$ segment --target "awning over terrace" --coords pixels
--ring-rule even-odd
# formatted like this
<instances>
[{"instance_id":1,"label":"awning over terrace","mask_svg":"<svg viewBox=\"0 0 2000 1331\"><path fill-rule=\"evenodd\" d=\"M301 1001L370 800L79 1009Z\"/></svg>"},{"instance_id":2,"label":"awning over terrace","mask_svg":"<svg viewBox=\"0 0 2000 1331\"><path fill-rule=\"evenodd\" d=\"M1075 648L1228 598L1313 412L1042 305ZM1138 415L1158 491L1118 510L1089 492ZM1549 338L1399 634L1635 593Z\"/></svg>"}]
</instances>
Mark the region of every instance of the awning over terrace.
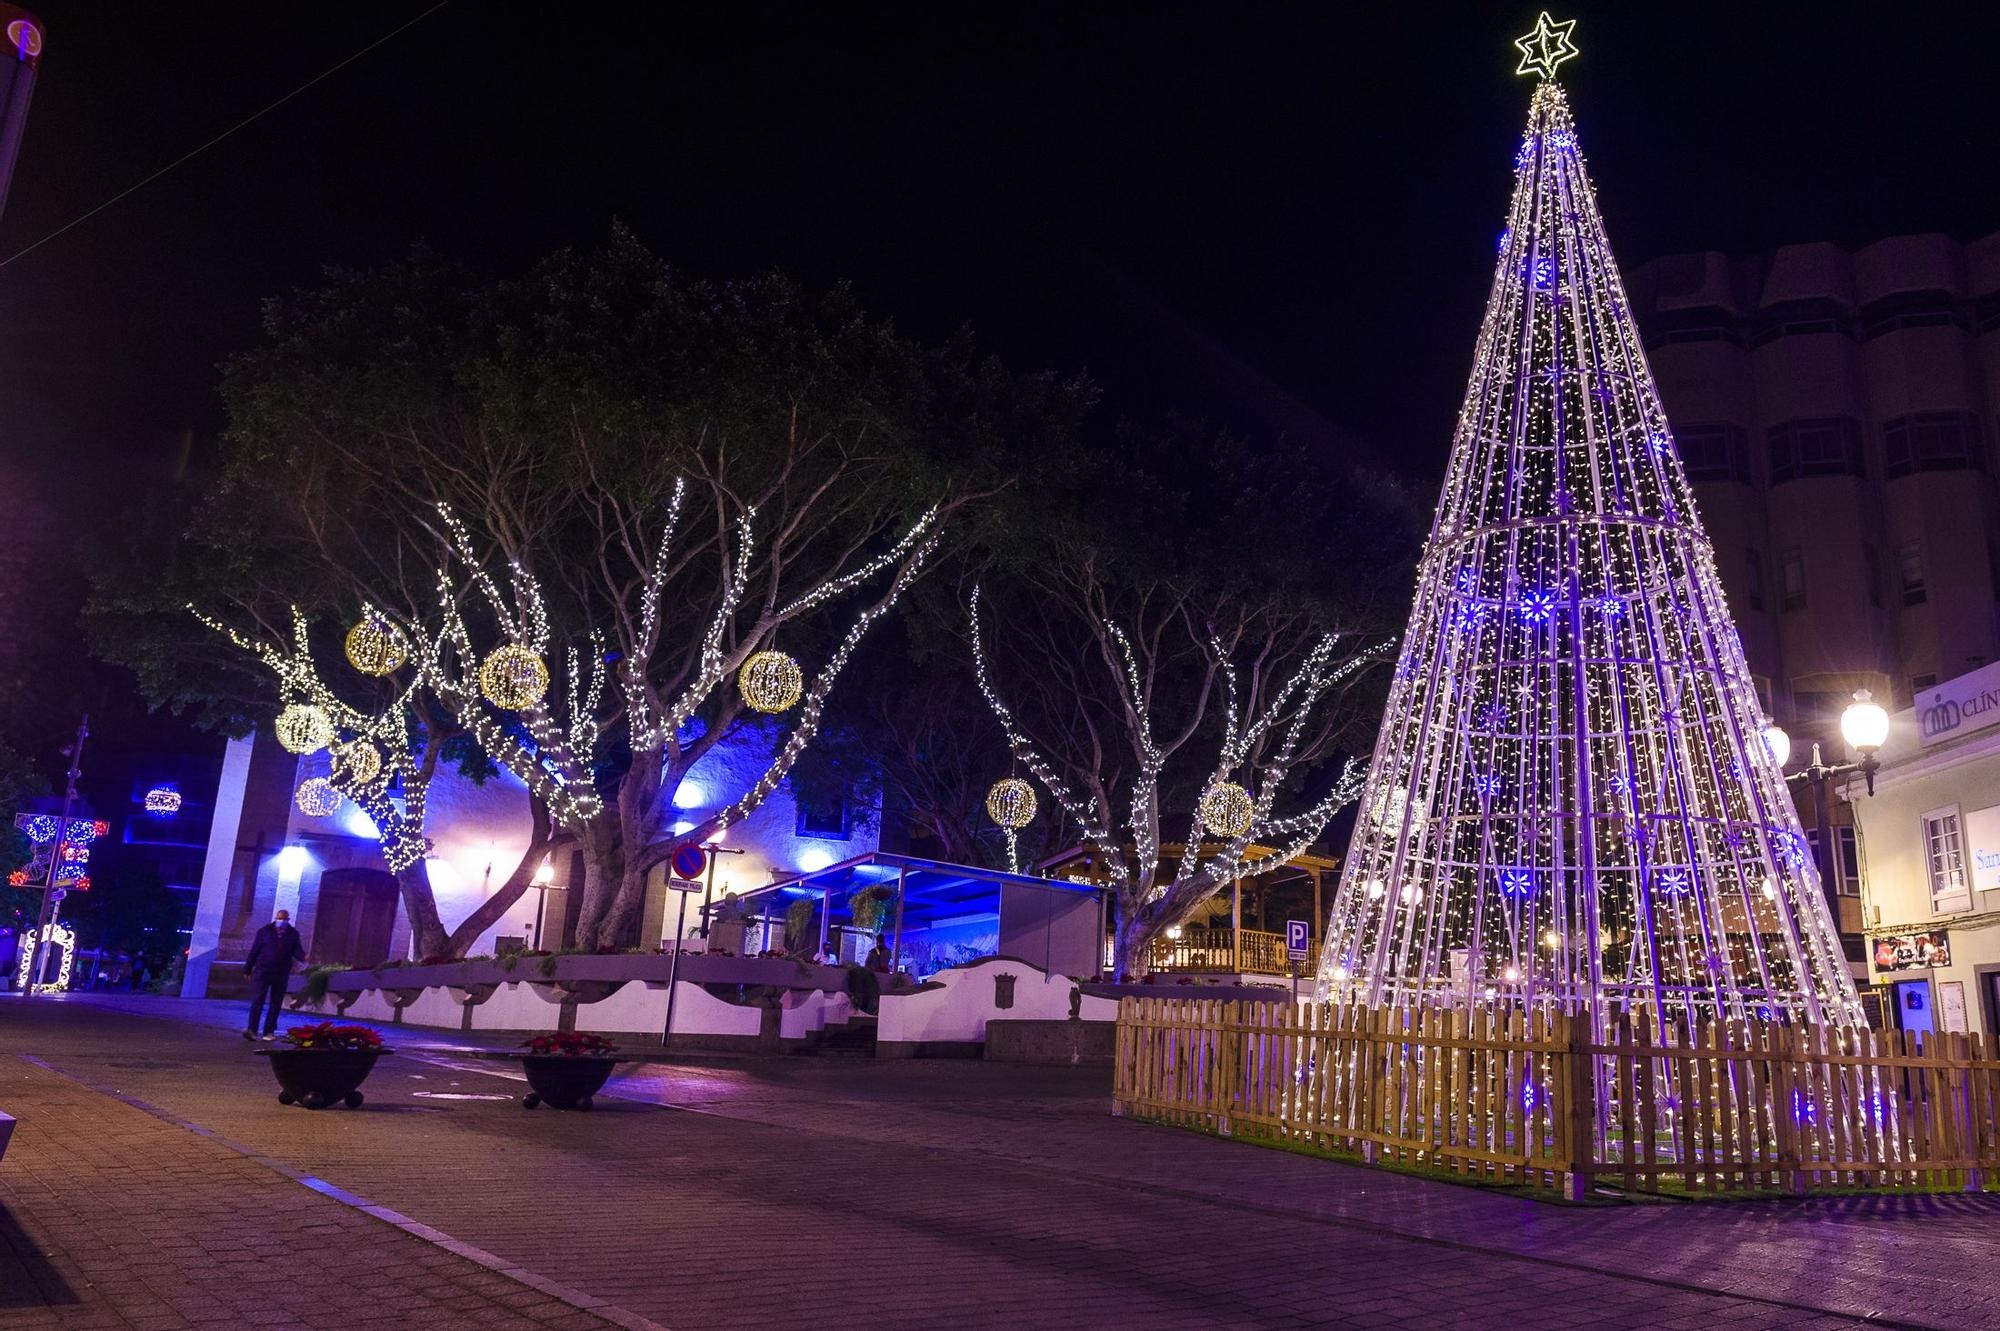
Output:
<instances>
[{"instance_id":1,"label":"awning over terrace","mask_svg":"<svg viewBox=\"0 0 2000 1331\"><path fill-rule=\"evenodd\" d=\"M885 889L888 912L879 932L889 940L896 967L924 974L985 955L1016 956L1057 974L1094 976L1100 971L1105 922L1100 891L1095 885L936 861L877 851L739 894L739 901L749 916L781 919L796 900L815 900L822 947L834 931L855 929L851 902L868 888Z\"/></svg>"}]
</instances>

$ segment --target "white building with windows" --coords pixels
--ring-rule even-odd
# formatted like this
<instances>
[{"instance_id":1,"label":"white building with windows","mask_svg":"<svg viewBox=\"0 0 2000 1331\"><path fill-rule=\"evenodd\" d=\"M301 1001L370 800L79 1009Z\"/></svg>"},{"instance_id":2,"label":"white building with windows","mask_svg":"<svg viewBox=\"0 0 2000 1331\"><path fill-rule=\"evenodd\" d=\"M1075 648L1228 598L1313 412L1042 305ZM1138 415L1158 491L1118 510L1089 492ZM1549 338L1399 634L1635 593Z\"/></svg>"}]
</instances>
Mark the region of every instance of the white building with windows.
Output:
<instances>
[{"instance_id":1,"label":"white building with windows","mask_svg":"<svg viewBox=\"0 0 2000 1331\"><path fill-rule=\"evenodd\" d=\"M1906 1030L2000 1033L2000 664L1983 667L1918 692L1915 706L1893 714L1872 799L1858 776L1847 779L1845 792L1857 826L1870 983L1881 986L1888 1022Z\"/></svg>"}]
</instances>

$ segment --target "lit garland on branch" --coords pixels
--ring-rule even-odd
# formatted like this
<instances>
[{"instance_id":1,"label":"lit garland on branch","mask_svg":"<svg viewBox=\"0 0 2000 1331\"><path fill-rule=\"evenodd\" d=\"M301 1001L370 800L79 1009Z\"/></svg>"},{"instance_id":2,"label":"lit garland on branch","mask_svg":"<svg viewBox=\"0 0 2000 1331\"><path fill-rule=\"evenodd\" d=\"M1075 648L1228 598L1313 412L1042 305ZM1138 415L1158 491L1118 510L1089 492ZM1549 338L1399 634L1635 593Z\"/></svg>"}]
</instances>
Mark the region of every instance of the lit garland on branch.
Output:
<instances>
[{"instance_id":1,"label":"lit garland on branch","mask_svg":"<svg viewBox=\"0 0 2000 1331\"><path fill-rule=\"evenodd\" d=\"M398 631L414 653L419 667L415 677L379 713L367 714L349 705L325 683L314 663L305 616L294 607L292 644L283 648L249 638L190 606L197 619L274 672L283 701L317 708L327 720L329 743L336 733L349 736L335 745L328 783L335 793L353 800L370 817L380 835L383 855L391 871L401 873L421 860L429 848L424 829L427 786L411 751L408 712L432 667L438 644L398 625ZM363 747L374 755L374 772L363 775L367 760L351 765L349 759ZM400 776L401 802L390 797L389 788ZM364 618L381 613L364 606Z\"/></svg>"},{"instance_id":2,"label":"lit garland on branch","mask_svg":"<svg viewBox=\"0 0 2000 1331\"><path fill-rule=\"evenodd\" d=\"M1542 17L1521 43L1522 72L1538 74L1492 288L1357 827L1328 922L1317 991L1321 998L1410 1007L1487 1002L1609 1016L1862 1023L1862 1011L1783 779L1762 735L1761 710L1601 219L1555 67L1575 53L1570 27Z\"/></svg>"},{"instance_id":3,"label":"lit garland on branch","mask_svg":"<svg viewBox=\"0 0 2000 1331\"><path fill-rule=\"evenodd\" d=\"M1226 691L1225 731L1215 771L1205 790L1212 796L1225 783L1224 773L1253 765L1258 792L1234 785L1225 822L1237 829L1213 845L1203 835L1205 797L1192 812L1180 860L1172 875L1162 881L1157 831L1161 782L1168 756L1154 736L1151 712L1137 659L1125 631L1113 623L1100 625L1114 652L1129 736L1137 760L1125 827L1133 839L1131 858L1097 802L1080 797L1039 745L1030 738L992 682L981 615L982 595L975 587L968 610L977 687L1003 729L1015 760L1054 798L1119 893L1123 909L1135 918L1121 927L1121 938L1134 923L1143 939L1184 917L1194 906L1240 879L1288 863L1310 845L1338 809L1356 797L1362 781L1359 766L1350 760L1330 791L1309 809L1284 818L1272 817L1272 804L1296 764L1308 721L1328 690L1378 659L1387 647L1365 650L1336 664L1337 634L1317 639L1296 671L1276 688L1249 726L1242 725L1234 670L1218 642L1210 641ZM1252 855L1252 845L1261 837L1276 837L1286 844ZM1269 757L1253 762L1253 755L1275 733L1279 737Z\"/></svg>"}]
</instances>

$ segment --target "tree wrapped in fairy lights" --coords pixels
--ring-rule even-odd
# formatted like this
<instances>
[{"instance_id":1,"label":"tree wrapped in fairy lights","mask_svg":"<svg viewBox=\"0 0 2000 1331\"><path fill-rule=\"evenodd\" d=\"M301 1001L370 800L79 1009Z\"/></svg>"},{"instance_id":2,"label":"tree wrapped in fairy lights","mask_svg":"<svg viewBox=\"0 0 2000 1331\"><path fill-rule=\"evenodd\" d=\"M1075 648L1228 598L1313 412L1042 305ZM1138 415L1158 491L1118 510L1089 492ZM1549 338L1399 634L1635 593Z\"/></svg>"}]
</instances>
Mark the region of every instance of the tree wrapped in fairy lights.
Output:
<instances>
[{"instance_id":1,"label":"tree wrapped in fairy lights","mask_svg":"<svg viewBox=\"0 0 2000 1331\"><path fill-rule=\"evenodd\" d=\"M1391 1006L1499 1004L1591 1013L1861 1024L1862 1015L1804 836L1761 728L1761 708L1609 244L1555 67L1570 55L1569 28L1543 16L1521 46L1521 72L1540 75L1516 158L1514 195L1451 456L1352 841L1326 931L1317 987L1319 998Z\"/></svg>"}]
</instances>

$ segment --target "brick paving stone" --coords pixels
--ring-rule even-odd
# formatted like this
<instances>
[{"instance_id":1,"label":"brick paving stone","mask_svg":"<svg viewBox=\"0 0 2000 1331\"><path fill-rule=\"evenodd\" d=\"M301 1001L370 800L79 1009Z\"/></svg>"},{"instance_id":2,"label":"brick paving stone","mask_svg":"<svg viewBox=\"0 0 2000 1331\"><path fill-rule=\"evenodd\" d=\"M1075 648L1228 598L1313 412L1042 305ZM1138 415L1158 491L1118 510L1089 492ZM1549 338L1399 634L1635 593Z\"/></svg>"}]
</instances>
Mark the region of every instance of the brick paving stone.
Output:
<instances>
[{"instance_id":1,"label":"brick paving stone","mask_svg":"<svg viewBox=\"0 0 2000 1331\"><path fill-rule=\"evenodd\" d=\"M399 1031L395 1043L417 1055L383 1060L360 1112L283 1110L213 1006L156 1003L136 1015L86 1003L40 1004L33 1028L0 1002L0 1049L35 1053L92 1084L115 1086L243 1145L560 1283L683 1331L865 1325L871 1328L1122 1327L1462 1326L1531 1331L1544 1327L1850 1327L1871 1316L1914 1327L2000 1328L2000 1292L1978 1273L2000 1269L1996 1198L1890 1198L1730 1206L1665 1204L1566 1209L1503 1193L1432 1183L1110 1118L1103 1073L948 1062L823 1059L704 1061L642 1066L617 1080L592 1114L527 1113L506 1102L436 1098L519 1090L493 1068L452 1054L458 1036Z\"/></svg>"},{"instance_id":2,"label":"brick paving stone","mask_svg":"<svg viewBox=\"0 0 2000 1331\"><path fill-rule=\"evenodd\" d=\"M345 1330L358 1325L348 1305L391 1309L373 1325L388 1331L502 1331L516 1309L545 1302L538 1292L510 1281L478 1294L448 1316L417 1316L439 1284L481 1269L455 1256L441 1266L423 1263L434 1252L419 1240L250 1161L226 1145L204 1138L17 1057L0 1055L0 1104L21 1121L0 1170L0 1331L170 1330L216 1326ZM611 1325L573 1307L563 1326L589 1329ZM359 1290L328 1289L324 1272L351 1272Z\"/></svg>"}]
</instances>

